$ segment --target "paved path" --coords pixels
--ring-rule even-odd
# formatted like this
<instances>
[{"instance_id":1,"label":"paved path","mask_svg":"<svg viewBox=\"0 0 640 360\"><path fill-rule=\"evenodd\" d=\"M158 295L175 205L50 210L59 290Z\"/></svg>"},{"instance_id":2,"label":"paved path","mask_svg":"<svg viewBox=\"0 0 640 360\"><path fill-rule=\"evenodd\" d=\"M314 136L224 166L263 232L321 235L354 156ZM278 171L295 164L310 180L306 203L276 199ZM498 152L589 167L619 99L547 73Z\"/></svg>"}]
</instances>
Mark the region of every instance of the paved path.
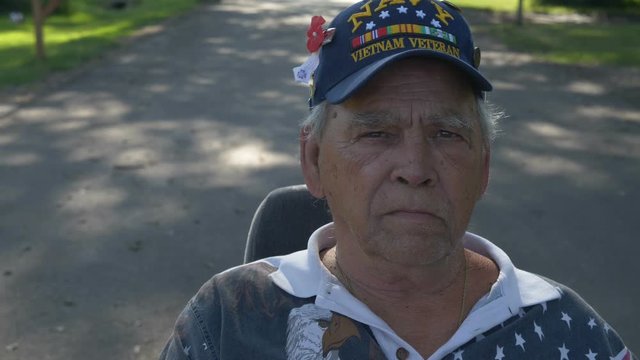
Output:
<instances>
[{"instance_id":1,"label":"paved path","mask_svg":"<svg viewBox=\"0 0 640 360\"><path fill-rule=\"evenodd\" d=\"M255 207L270 189L302 181L297 165L297 121L306 114L306 89L292 85L290 68L303 61L306 24L313 13L332 17L341 6L337 1L271 1L237 0L206 7L163 25L156 34L140 39L0 119L0 359L155 359L182 305L214 273L241 262L245 236ZM640 204L640 73L633 71L540 64L523 55L512 54L482 34L477 41L484 49L484 67L497 88L491 99L511 115L503 124L504 134L494 148L492 185L473 222L474 230L492 239L508 250L517 264L556 279L577 289L618 328L634 351L640 351L639 311L640 298L637 223Z\"/></svg>"}]
</instances>

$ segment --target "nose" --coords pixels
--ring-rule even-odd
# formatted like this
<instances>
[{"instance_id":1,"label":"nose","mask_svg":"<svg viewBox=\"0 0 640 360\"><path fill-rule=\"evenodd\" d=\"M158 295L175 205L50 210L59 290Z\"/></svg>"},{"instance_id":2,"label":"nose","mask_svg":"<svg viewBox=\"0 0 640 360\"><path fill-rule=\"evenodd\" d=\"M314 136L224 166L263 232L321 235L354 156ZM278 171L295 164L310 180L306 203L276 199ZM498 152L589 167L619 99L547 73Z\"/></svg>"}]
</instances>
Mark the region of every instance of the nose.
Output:
<instances>
[{"instance_id":1,"label":"nose","mask_svg":"<svg viewBox=\"0 0 640 360\"><path fill-rule=\"evenodd\" d=\"M434 151L428 141L424 139L413 139L402 143L397 149L394 155L394 168L391 174L393 181L414 187L427 186L432 186L437 182L438 177L435 165L436 160Z\"/></svg>"}]
</instances>

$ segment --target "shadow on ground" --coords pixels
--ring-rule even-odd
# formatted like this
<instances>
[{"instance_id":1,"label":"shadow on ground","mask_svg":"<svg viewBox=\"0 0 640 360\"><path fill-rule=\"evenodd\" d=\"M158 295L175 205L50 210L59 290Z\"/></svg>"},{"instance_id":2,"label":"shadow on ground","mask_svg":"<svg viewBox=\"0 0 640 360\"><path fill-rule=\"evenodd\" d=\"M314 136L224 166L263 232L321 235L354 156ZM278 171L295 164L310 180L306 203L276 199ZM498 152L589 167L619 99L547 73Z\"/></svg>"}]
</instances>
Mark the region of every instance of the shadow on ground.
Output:
<instances>
[{"instance_id":1,"label":"shadow on ground","mask_svg":"<svg viewBox=\"0 0 640 360\"><path fill-rule=\"evenodd\" d=\"M258 2L244 0L203 7L192 14L165 24L163 30L111 55L108 59L0 121L0 354L2 359L155 359L181 307L210 275L241 262L246 233L253 211L265 194L275 187L303 182L297 166L297 121L306 114L306 89L292 86L291 68L305 60L305 30L310 16L319 13L330 19L342 6L336 2L299 3L294 1ZM480 35L485 67L497 90L491 98L511 115L503 124L504 133L494 148L492 186L474 218L473 229L502 245L520 266L574 286L621 332L634 351L640 350L640 336L637 331L639 292L634 275L640 271L634 256L640 249L632 231L638 214L640 167L640 77L637 71L548 65L535 62L524 54L512 54Z\"/></svg>"}]
</instances>

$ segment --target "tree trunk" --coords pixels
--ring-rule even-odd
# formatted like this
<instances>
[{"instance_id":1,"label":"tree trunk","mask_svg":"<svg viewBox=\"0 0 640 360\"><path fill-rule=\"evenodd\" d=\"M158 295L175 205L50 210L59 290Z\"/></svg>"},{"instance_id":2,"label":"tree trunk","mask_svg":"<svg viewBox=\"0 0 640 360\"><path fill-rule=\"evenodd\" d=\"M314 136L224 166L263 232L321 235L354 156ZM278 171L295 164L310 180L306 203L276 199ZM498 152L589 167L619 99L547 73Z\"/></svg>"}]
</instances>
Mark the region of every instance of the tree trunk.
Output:
<instances>
[{"instance_id":1,"label":"tree trunk","mask_svg":"<svg viewBox=\"0 0 640 360\"><path fill-rule=\"evenodd\" d=\"M55 10L60 4L62 0L50 0L47 4L46 9L43 5L42 0L31 0L34 23L36 54L37 59L43 61L46 59L46 55L44 39L44 24L46 20Z\"/></svg>"},{"instance_id":2,"label":"tree trunk","mask_svg":"<svg viewBox=\"0 0 640 360\"><path fill-rule=\"evenodd\" d=\"M517 18L516 22L518 26L522 26L523 24L523 0L518 0L517 17Z\"/></svg>"},{"instance_id":3,"label":"tree trunk","mask_svg":"<svg viewBox=\"0 0 640 360\"><path fill-rule=\"evenodd\" d=\"M44 45L44 33L43 29L44 21L44 17L42 5L41 0L31 0L32 6L32 10L35 30L36 52L36 56L38 60L46 60L46 55Z\"/></svg>"}]
</instances>

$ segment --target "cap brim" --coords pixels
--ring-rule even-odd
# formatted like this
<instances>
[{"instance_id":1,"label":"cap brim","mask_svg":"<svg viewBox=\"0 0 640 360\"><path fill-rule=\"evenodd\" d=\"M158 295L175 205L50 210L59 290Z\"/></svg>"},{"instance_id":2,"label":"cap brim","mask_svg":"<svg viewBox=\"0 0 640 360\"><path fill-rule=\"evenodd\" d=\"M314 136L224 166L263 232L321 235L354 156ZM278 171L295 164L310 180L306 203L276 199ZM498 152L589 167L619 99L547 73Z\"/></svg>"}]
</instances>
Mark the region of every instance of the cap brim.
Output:
<instances>
[{"instance_id":1,"label":"cap brim","mask_svg":"<svg viewBox=\"0 0 640 360\"><path fill-rule=\"evenodd\" d=\"M371 64L348 76L337 84L326 93L326 100L332 104L338 104L344 101L367 82L370 78L387 65L404 58L413 57L438 58L447 61L468 75L475 89L479 91L492 91L492 84L474 68L463 61L440 52L422 49L414 49L395 54L385 58Z\"/></svg>"}]
</instances>

